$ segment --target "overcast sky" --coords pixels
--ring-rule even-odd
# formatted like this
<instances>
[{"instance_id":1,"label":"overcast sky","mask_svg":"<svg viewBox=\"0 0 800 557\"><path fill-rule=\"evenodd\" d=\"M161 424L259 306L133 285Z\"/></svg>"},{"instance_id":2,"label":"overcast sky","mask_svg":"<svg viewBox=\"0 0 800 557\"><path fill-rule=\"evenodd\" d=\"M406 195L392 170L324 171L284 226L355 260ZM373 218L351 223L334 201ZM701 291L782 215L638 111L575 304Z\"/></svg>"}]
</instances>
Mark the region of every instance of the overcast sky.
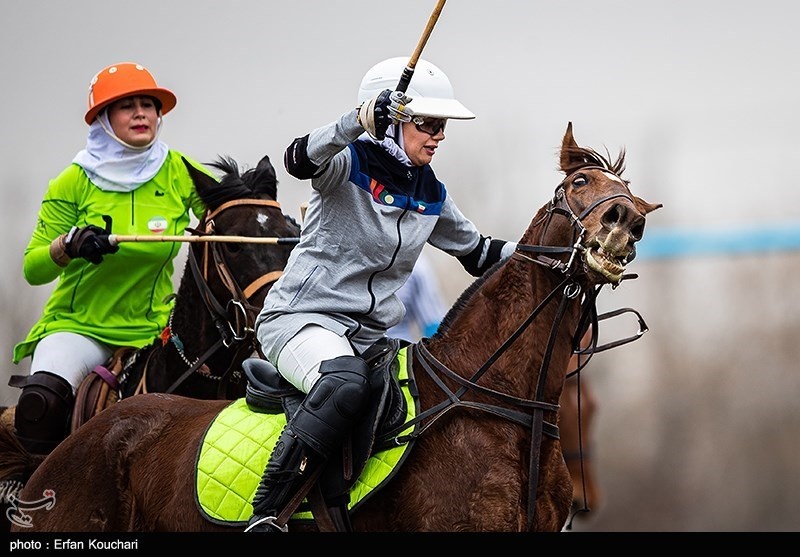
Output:
<instances>
[{"instance_id":1,"label":"overcast sky","mask_svg":"<svg viewBox=\"0 0 800 557\"><path fill-rule=\"evenodd\" d=\"M469 215L506 235L517 234L528 221L534 207L516 198L539 200L558 180L555 154L568 121L573 121L578 142L613 152L627 147L629 176L637 191L667 206L658 223L738 222L744 210L750 219L794 218L798 204L764 201L767 184L797 202L800 190L783 170L798 152L798 71L800 6L795 2L770 0L680 0L668 2L620 0L575 0L567 2L452 0L446 4L423 54L449 74L459 99L479 116L472 122L454 122L433 165ZM87 128L83 121L89 78L102 67L117 61L136 60L151 69L159 83L178 94L178 107L167 117L162 140L204 162L224 153L252 165L266 152L278 161L291 139L333 119L355 104L357 85L368 66L387 57L412 53L436 1L412 0L401 3L371 0L266 2L259 0L79 1L5 0L2 5L2 113L6 131L2 136L2 193L32 200L21 210L14 210L26 239L48 180L60 172L84 144ZM305 198L308 186L292 181L278 164L284 199L295 207Z\"/></svg>"}]
</instances>

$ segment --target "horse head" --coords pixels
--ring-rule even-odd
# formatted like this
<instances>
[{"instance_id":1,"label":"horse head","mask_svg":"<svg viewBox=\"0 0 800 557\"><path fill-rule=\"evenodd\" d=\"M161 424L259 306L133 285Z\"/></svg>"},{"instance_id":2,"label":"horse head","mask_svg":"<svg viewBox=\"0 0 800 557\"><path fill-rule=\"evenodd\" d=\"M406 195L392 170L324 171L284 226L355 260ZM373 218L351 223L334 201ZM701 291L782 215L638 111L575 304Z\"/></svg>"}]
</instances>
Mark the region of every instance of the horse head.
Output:
<instances>
[{"instance_id":1,"label":"horse head","mask_svg":"<svg viewBox=\"0 0 800 557\"><path fill-rule=\"evenodd\" d=\"M574 269L585 275L584 286L606 283L617 285L623 278L626 265L635 258L636 252L635 244L643 237L646 215L663 205L649 203L631 193L628 181L622 177L625 167L625 151L621 151L614 162L590 148L578 146L574 138L570 121L563 139L560 155L560 168L566 177L557 187L552 201L546 210L550 215L559 214L566 218L561 220L561 227L568 226L572 231L572 242L575 249L569 253L569 264L583 262L583 269Z\"/></svg>"},{"instance_id":2,"label":"horse head","mask_svg":"<svg viewBox=\"0 0 800 557\"><path fill-rule=\"evenodd\" d=\"M502 445L509 462L528 464L523 467L508 466L494 483L475 480L474 485L463 485L466 500L490 493L507 507L515 507L513 529L551 531L563 527L572 502L572 485L558 441L557 413L570 358L590 323L597 331L596 295L605 284L618 285L625 277L626 265L635 257L635 244L643 237L646 215L659 207L634 196L621 175L624 169L624 151L614 162L576 143L569 123L561 146L560 167L565 176L550 201L539 209L519 241L512 258L494 267L466 290L445 317L436 335L413 346L414 372L425 418L437 422L419 442L431 455L443 444L454 452L448 459L470 461L484 451L474 449L500 440L497 432L503 430ZM477 517L442 518L442 530L453 526L447 520L469 523ZM444 477L445 473L432 456L427 466ZM453 407L469 406L474 415L453 413ZM497 522L484 528L495 529L504 527ZM446 411L451 421L437 420ZM508 489L497 491L497 485L504 482Z\"/></svg>"},{"instance_id":3,"label":"horse head","mask_svg":"<svg viewBox=\"0 0 800 557\"><path fill-rule=\"evenodd\" d=\"M224 173L219 183L190 165L187 165L200 195L207 204L207 211L197 226L196 233L203 235L231 236L243 238L241 242L210 242L191 246L196 258L203 261L209 274L209 285L220 301L229 300L238 292L234 282L238 285L248 305L260 310L269 288L282 273L300 230L297 221L282 212L277 199L277 181L275 171L268 156L264 156L256 167L240 173L237 162L230 158L221 158L209 165ZM283 243L264 244L257 241L266 238L285 239ZM230 280L223 275L230 271ZM252 243L245 238L254 238Z\"/></svg>"},{"instance_id":4,"label":"horse head","mask_svg":"<svg viewBox=\"0 0 800 557\"><path fill-rule=\"evenodd\" d=\"M184 272L178 290L167 333L169 354L162 354L149 358L146 370L148 392L172 392L198 398L236 398L244 395L246 383L237 368L242 361L258 349L254 334L255 319L271 286L282 274L292 248L299 238L300 226L293 218L283 213L277 198L276 173L268 157L264 156L255 168L241 172L235 160L222 157L209 165L224 173L219 181L184 161L207 210L195 228L190 230L200 241L191 243Z\"/></svg>"}]
</instances>

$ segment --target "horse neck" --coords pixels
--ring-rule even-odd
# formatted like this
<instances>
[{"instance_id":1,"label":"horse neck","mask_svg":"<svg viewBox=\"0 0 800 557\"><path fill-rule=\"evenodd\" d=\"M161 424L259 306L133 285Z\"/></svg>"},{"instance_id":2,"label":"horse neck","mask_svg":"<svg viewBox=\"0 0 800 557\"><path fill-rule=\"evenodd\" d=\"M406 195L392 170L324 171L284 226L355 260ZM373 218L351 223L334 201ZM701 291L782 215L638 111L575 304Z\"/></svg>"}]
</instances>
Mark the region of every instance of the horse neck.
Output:
<instances>
[{"instance_id":1,"label":"horse neck","mask_svg":"<svg viewBox=\"0 0 800 557\"><path fill-rule=\"evenodd\" d=\"M174 340L161 347L161 353L151 360L154 366L164 368L149 371L150 376L149 389L156 391L163 391L170 386L220 339L219 333L208 310L187 259L175 300L170 320L170 334ZM181 386L176 389L176 393L183 394L197 398L217 398L216 386L211 381L200 387L190 375ZM230 367L233 352L220 347L205 363L212 375L220 376ZM182 345L184 355L189 363L180 355L177 345ZM202 272L203 260L198 254L197 260Z\"/></svg>"},{"instance_id":2,"label":"horse neck","mask_svg":"<svg viewBox=\"0 0 800 557\"><path fill-rule=\"evenodd\" d=\"M190 266L189 260L187 259L175 300L171 319L172 333L177 334L183 343L186 353L191 357L197 357L206 351L217 340L218 336L211 316ZM202 273L204 262L202 256L198 255L196 259ZM202 246L197 249L202 252ZM194 249L195 245L188 248Z\"/></svg>"},{"instance_id":3,"label":"horse neck","mask_svg":"<svg viewBox=\"0 0 800 557\"><path fill-rule=\"evenodd\" d=\"M562 273L521 257L512 257L482 281L447 327L429 341L429 351L450 369L468 379L485 364L528 321L527 326L486 371L479 384L519 398L543 400L556 405L560 396L580 313L580 296L563 301L566 305L561 316L559 306L564 299L563 282L565 277ZM571 230L557 223L546 224L541 210L519 243L558 246L568 246L572 244ZM543 393L537 393L539 375L545 358L549 359ZM554 334L552 349L548 351L548 339Z\"/></svg>"}]
</instances>

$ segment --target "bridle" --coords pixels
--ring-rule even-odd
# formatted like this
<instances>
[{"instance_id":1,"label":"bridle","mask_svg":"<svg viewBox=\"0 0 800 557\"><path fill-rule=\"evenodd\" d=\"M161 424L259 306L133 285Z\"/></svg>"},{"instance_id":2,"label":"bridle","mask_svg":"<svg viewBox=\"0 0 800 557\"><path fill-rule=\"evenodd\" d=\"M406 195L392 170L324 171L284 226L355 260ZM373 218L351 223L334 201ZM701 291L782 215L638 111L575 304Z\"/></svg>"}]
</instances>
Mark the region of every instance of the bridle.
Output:
<instances>
[{"instance_id":1,"label":"bridle","mask_svg":"<svg viewBox=\"0 0 800 557\"><path fill-rule=\"evenodd\" d=\"M249 300L259 291L275 282L283 274L283 269L272 270L262 275L243 288L233 275L219 243L205 242L202 249L202 269L193 249L189 249L188 260L193 277L207 309L212 318L220 338L191 364L181 350L179 354L190 367L164 392L171 393L196 371L201 371L201 376L208 379L219 381L218 396L223 396L229 383L241 380L240 371L229 368L220 376L211 375L204 364L214 353L223 347L236 349L235 361L247 351L256 351L254 332L255 319L261 308L251 304ZM238 199L223 203L212 211L207 211L200 223L204 229L188 229L194 234L205 236L214 235L216 230L215 218L230 208L243 205L272 207L280 210L280 204L275 200L252 199ZM223 284L230 295L230 299L223 305L214 294L208 283L210 266L212 263Z\"/></svg>"},{"instance_id":2,"label":"bridle","mask_svg":"<svg viewBox=\"0 0 800 557\"><path fill-rule=\"evenodd\" d=\"M194 251L190 251L189 259L192 272L199 290L220 334L222 344L226 347L231 347L234 343L243 341L253 333L254 317L260 309L250 304L249 299L263 288L275 282L283 274L283 269L273 270L262 275L242 289L233 275L219 243L207 242L203 244L203 268L201 273ZM204 230L199 235L207 236L215 234L216 225L214 218L231 207L244 205L253 206L261 205L280 209L279 202L271 200L247 199L239 199L224 203L204 217ZM231 298L224 308L218 301L208 285L209 267L211 261Z\"/></svg>"},{"instance_id":3,"label":"bridle","mask_svg":"<svg viewBox=\"0 0 800 557\"><path fill-rule=\"evenodd\" d=\"M579 269L578 257L588 249L584 245L586 230L581 221L599 206L615 198L623 197L632 201L629 193L616 193L594 201L578 215L572 210L566 197L565 185L570 176L576 172L594 168L609 172L605 167L587 166L574 171L558 185L543 217L545 222L541 236L544 237L554 215L563 215L571 223L574 238L570 247L518 244L513 257L519 260L541 265L564 276L562 281L537 305L523 322L480 367L469 379L451 370L430 353L424 340L409 346L409 375L415 358L435 384L447 395L444 401L420 413L408 422L384 434L381 440L381 444L398 445L413 441L420 436L437 420L454 408L463 407L484 411L529 428L531 432L527 525L529 531L533 525L539 474L539 463L543 434L558 439L558 425L544 421L544 412L558 413L559 405L545 402L544 393L551 358L560 324L570 303L581 295L582 287L575 277ZM539 372L534 399L520 398L479 385L480 378L525 331L548 304L555 300L559 292L563 293L550 332ZM580 352L589 355L583 365L591 358L591 354L622 345L637 339L648 329L638 312L629 308L597 316L596 298L604 283L584 293L579 324L573 342L573 352L579 350L579 342L586 331L589 323L593 323L590 347ZM639 319L640 330L635 336L597 347L597 325L599 321L629 311L635 312ZM462 400L469 390L486 395L498 401L501 405ZM451 391L442 380L442 375L460 386L456 392ZM566 263L549 255L569 254ZM410 426L415 426L410 433L402 435ZM622 279L636 278L635 274Z\"/></svg>"},{"instance_id":4,"label":"bridle","mask_svg":"<svg viewBox=\"0 0 800 557\"><path fill-rule=\"evenodd\" d=\"M567 218L573 227L575 240L572 246L566 247L518 244L515 256L560 271L564 274L573 273L576 256L583 254L587 249L584 245L586 230L581 221L600 205L614 199L622 197L634 203L630 193L624 181L617 175L606 168L599 166L586 166L574 171L557 185L553 197L548 205L544 219L548 220L543 228L542 235L544 235L554 215L559 214ZM613 174L624 186L626 191L609 195L596 200L583 210L579 215L574 212L567 199L565 186L571 176L576 173L584 171L594 169ZM558 254L560 253L569 253L570 257L566 263L554 258L548 257L541 254ZM534 257L525 256L524 253L535 253Z\"/></svg>"}]
</instances>

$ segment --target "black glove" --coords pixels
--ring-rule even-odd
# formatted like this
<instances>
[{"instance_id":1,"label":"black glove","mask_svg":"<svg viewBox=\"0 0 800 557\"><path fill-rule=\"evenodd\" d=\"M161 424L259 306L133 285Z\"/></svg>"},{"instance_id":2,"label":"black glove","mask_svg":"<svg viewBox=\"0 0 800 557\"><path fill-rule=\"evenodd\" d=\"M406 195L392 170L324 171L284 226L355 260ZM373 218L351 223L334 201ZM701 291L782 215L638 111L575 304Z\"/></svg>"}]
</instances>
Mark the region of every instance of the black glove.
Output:
<instances>
[{"instance_id":1,"label":"black glove","mask_svg":"<svg viewBox=\"0 0 800 557\"><path fill-rule=\"evenodd\" d=\"M410 121L410 117L403 112L404 105L412 100L402 92L386 89L375 97L364 102L357 110L358 121L371 136L380 140L384 139L387 130L390 124L402 121Z\"/></svg>"},{"instance_id":2,"label":"black glove","mask_svg":"<svg viewBox=\"0 0 800 557\"><path fill-rule=\"evenodd\" d=\"M110 229L110 222L107 230L104 230L97 226L93 225L88 225L84 227L73 227L67 235L65 239L65 250L67 255L71 258L82 257L94 264L102 263L104 254L108 254L115 253L119 250L119 246L111 243L109 239Z\"/></svg>"},{"instance_id":3,"label":"black glove","mask_svg":"<svg viewBox=\"0 0 800 557\"><path fill-rule=\"evenodd\" d=\"M509 258L514 252L517 246L517 242L510 242L489 237L485 237L481 235L481 239L476 247L469 253L458 258L464 268L473 276L479 277L499 261Z\"/></svg>"}]
</instances>

